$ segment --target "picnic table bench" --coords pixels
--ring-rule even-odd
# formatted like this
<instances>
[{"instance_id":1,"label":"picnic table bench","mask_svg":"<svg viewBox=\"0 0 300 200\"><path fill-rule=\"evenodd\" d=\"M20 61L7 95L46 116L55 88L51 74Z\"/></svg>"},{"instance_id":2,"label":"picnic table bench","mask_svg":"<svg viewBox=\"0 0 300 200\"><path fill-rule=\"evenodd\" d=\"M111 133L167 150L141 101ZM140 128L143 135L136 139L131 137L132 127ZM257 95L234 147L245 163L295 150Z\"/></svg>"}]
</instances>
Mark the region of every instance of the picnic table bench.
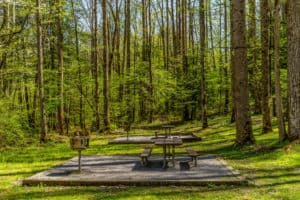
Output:
<instances>
[{"instance_id":1,"label":"picnic table bench","mask_svg":"<svg viewBox=\"0 0 300 200\"><path fill-rule=\"evenodd\" d=\"M150 156L152 151L152 147L145 147L143 151L140 155L141 158L141 162L142 166L147 166L148 164L148 159Z\"/></svg>"},{"instance_id":2,"label":"picnic table bench","mask_svg":"<svg viewBox=\"0 0 300 200\"><path fill-rule=\"evenodd\" d=\"M194 165L196 168L197 164L197 157L200 155L193 149L186 149L187 152L189 157L191 157L192 161L194 161Z\"/></svg>"}]
</instances>

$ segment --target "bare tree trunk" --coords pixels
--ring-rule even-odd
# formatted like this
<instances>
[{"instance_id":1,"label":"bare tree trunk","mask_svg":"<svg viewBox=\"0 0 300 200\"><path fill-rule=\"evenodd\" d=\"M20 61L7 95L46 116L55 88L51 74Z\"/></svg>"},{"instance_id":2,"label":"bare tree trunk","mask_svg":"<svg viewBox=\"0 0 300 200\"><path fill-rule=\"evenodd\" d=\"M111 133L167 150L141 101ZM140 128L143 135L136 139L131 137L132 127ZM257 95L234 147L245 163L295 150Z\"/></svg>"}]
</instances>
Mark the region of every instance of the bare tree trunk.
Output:
<instances>
[{"instance_id":1,"label":"bare tree trunk","mask_svg":"<svg viewBox=\"0 0 300 200\"><path fill-rule=\"evenodd\" d=\"M248 42L250 49L249 54L250 52L249 61L249 90L252 95L254 99L254 114L260 114L262 109L261 108L261 102L260 85L259 76L258 74L260 69L258 68L257 59L257 47L256 26L256 0L249 0L249 21L248 38Z\"/></svg>"},{"instance_id":2,"label":"bare tree trunk","mask_svg":"<svg viewBox=\"0 0 300 200\"><path fill-rule=\"evenodd\" d=\"M227 22L228 17L227 7L227 0L224 0L224 37L225 35L224 44L225 47L224 52L225 61L224 66L224 76L225 94L224 110L224 114L227 115L229 110L229 95L228 70L228 20Z\"/></svg>"},{"instance_id":3,"label":"bare tree trunk","mask_svg":"<svg viewBox=\"0 0 300 200\"><path fill-rule=\"evenodd\" d=\"M188 76L188 64L187 45L187 3L186 1L188 0L182 0L181 5L181 36L181 41L182 63L183 77L185 80ZM189 106L186 104L184 105L183 116L183 120L186 121L190 120ZM188 97L187 97L186 101L189 101Z\"/></svg>"},{"instance_id":4,"label":"bare tree trunk","mask_svg":"<svg viewBox=\"0 0 300 200\"><path fill-rule=\"evenodd\" d=\"M177 54L177 32L175 22L176 21L175 18L174 0L171 0L171 14L172 18L171 16L172 24L172 33L173 49L173 56L174 58Z\"/></svg>"},{"instance_id":5,"label":"bare tree trunk","mask_svg":"<svg viewBox=\"0 0 300 200\"><path fill-rule=\"evenodd\" d=\"M288 40L288 88L289 110L289 136L290 140L299 139L300 135L300 75L299 77L300 71L300 13L300 4L298 0L287 0L287 18L288 30L287 34Z\"/></svg>"},{"instance_id":6,"label":"bare tree trunk","mask_svg":"<svg viewBox=\"0 0 300 200\"><path fill-rule=\"evenodd\" d=\"M231 19L231 23L232 30L231 34L232 52L231 51L232 57L231 61L232 69L233 93L236 123L236 144L240 146L247 144L252 144L255 142L254 137L252 131L252 127L250 115L249 111L248 88L248 70L247 66L246 43L246 35L245 8L245 1L237 0L232 0L231 11L232 15Z\"/></svg>"},{"instance_id":7,"label":"bare tree trunk","mask_svg":"<svg viewBox=\"0 0 300 200\"><path fill-rule=\"evenodd\" d=\"M272 131L272 127L270 111L270 82L269 75L270 77L269 58L269 25L270 21L269 16L269 6L268 1L264 0L260 0L261 16L261 34L262 56L262 79L261 83L262 91L262 100L263 122L263 126L262 131L263 133L267 133Z\"/></svg>"},{"instance_id":8,"label":"bare tree trunk","mask_svg":"<svg viewBox=\"0 0 300 200\"><path fill-rule=\"evenodd\" d=\"M79 100L79 121L81 129L83 129L85 128L85 124L83 116L83 94L82 77L82 72L80 60L79 49L79 44L78 27L78 20L75 12L74 1L75 0L71 0L72 13L74 22L75 39L76 51L76 57L78 66L78 70L79 88L80 95Z\"/></svg>"},{"instance_id":9,"label":"bare tree trunk","mask_svg":"<svg viewBox=\"0 0 300 200\"><path fill-rule=\"evenodd\" d=\"M168 35L170 35L169 20L169 0L166 0L166 68L168 71L169 67L169 54L170 50L169 47L170 49L169 45L170 41L169 43L170 36Z\"/></svg>"},{"instance_id":10,"label":"bare tree trunk","mask_svg":"<svg viewBox=\"0 0 300 200\"><path fill-rule=\"evenodd\" d=\"M108 131L110 131L110 113L109 108L110 110L109 89L109 51L108 36L108 32L107 15L107 11L106 0L102 0L102 7L103 31L103 47L104 45L103 54L103 78L104 78L103 82L103 86L104 106L104 125L105 125L104 129Z\"/></svg>"},{"instance_id":11,"label":"bare tree trunk","mask_svg":"<svg viewBox=\"0 0 300 200\"><path fill-rule=\"evenodd\" d=\"M39 93L41 117L41 127L40 142L43 143L47 141L47 127L46 112L45 105L44 88L43 69L43 54L42 37L41 32L42 32L41 28L40 9L40 0L36 0L36 5L37 9L36 14L37 34L37 41L38 61L38 66L37 64L38 70L38 83Z\"/></svg>"},{"instance_id":12,"label":"bare tree trunk","mask_svg":"<svg viewBox=\"0 0 300 200\"><path fill-rule=\"evenodd\" d=\"M95 127L98 132L100 129L100 117L99 98L100 98L99 91L99 75L98 56L98 28L97 11L98 7L97 4L97 0L92 0L93 4L92 19L92 32L91 51L91 62L94 70L95 88L94 94L95 106Z\"/></svg>"},{"instance_id":13,"label":"bare tree trunk","mask_svg":"<svg viewBox=\"0 0 300 200\"><path fill-rule=\"evenodd\" d=\"M283 112L282 94L281 90L280 71L280 21L280 0L275 0L274 20L274 50L275 70L275 85L276 105L276 113L278 125L279 133L279 140L282 141L286 140L288 138L286 133L284 121Z\"/></svg>"},{"instance_id":14,"label":"bare tree trunk","mask_svg":"<svg viewBox=\"0 0 300 200\"><path fill-rule=\"evenodd\" d=\"M199 8L200 6L200 55L201 75L201 108L202 128L204 129L208 127L208 125L206 111L206 89L205 70L205 57L206 53L205 49L206 47L206 35L205 16L205 5L204 0L201 0L200 3Z\"/></svg>"},{"instance_id":15,"label":"bare tree trunk","mask_svg":"<svg viewBox=\"0 0 300 200\"><path fill-rule=\"evenodd\" d=\"M206 27L208 26L209 30L210 31L205 34L208 34L209 32L211 47L211 52L213 63L212 62L214 70L216 67L216 61L214 49L215 49L214 43L213 32L212 22L211 5L211 1L206 1L209 3L205 6L207 7L207 12L208 18L205 20L209 22L208 23L206 26ZM207 39L208 41L208 38Z\"/></svg>"},{"instance_id":16,"label":"bare tree trunk","mask_svg":"<svg viewBox=\"0 0 300 200\"><path fill-rule=\"evenodd\" d=\"M64 133L64 72L63 53L63 41L62 22L62 4L61 0L57 0L57 26L57 46L58 66L58 79L59 77L58 86L58 90L59 98L60 102L58 106L58 121L60 135Z\"/></svg>"},{"instance_id":17,"label":"bare tree trunk","mask_svg":"<svg viewBox=\"0 0 300 200\"><path fill-rule=\"evenodd\" d=\"M149 122L151 123L153 120L153 106L154 102L153 91L153 81L152 64L152 28L151 21L152 23L151 16L151 0L149 0L148 3L148 23L149 27L148 38L148 56L149 66L148 70L149 74L149 91L150 95L149 108Z\"/></svg>"}]
</instances>

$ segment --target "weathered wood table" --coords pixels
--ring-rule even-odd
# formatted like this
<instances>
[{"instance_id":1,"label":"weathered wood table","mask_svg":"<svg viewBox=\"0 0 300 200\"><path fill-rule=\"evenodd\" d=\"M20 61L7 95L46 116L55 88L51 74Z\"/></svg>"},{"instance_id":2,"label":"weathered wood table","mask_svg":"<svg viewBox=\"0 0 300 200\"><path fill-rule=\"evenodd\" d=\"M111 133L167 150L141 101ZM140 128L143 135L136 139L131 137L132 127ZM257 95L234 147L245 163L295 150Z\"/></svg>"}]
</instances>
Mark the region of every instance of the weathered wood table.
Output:
<instances>
[{"instance_id":1,"label":"weathered wood table","mask_svg":"<svg viewBox=\"0 0 300 200\"><path fill-rule=\"evenodd\" d=\"M165 131L165 136L168 137L172 136L171 135L171 129L176 127L173 125L166 125L161 127L161 128L165 130L164 133Z\"/></svg>"},{"instance_id":2,"label":"weathered wood table","mask_svg":"<svg viewBox=\"0 0 300 200\"><path fill-rule=\"evenodd\" d=\"M168 159L170 159L171 157L173 168L175 165L175 146L183 145L181 144L183 143L181 138L173 137L167 137L169 138L164 138L156 139L154 143L154 144L158 146L162 146L163 148L163 168L166 168L167 166Z\"/></svg>"}]
</instances>

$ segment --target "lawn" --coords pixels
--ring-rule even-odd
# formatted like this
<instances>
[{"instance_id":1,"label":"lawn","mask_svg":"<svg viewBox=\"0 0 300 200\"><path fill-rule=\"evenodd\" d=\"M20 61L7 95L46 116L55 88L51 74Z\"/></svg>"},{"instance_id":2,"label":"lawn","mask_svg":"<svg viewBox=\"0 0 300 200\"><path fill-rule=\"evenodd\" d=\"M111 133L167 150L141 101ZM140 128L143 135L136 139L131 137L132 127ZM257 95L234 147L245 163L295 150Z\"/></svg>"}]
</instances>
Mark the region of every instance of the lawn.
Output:
<instances>
[{"instance_id":1,"label":"lawn","mask_svg":"<svg viewBox=\"0 0 300 200\"><path fill-rule=\"evenodd\" d=\"M49 168L77 155L77 154L70 149L69 142L66 137L59 137L53 134L54 139L48 143L42 145L35 143L25 147L5 149L0 152L0 200L13 199L78 199L82 200L91 199L202 199L237 199L241 200L245 199L300 199L300 149L299 145L294 146L289 153L286 153L285 148L289 143L277 143L278 133L275 125L274 132L261 136L260 115L253 117L253 126L257 144L249 147L242 148L235 148L234 143L235 132L234 125L229 123L229 119L224 117L219 117L209 120L210 128L201 131L199 122L192 122L183 124L176 127L177 130L184 130L196 132L204 141L185 144L185 147L190 146L197 150L202 154L214 154L219 156L226 160L231 166L237 169L245 176L249 179L250 184L246 186L221 186L209 185L205 187L177 187L173 186L165 187L129 187L125 186L113 187L49 187L41 185L34 187L24 187L20 185L22 179ZM143 149L142 145L108 145L107 142L113 138L121 136L121 134L104 135L92 134L92 141L89 149L83 152L83 154L112 155L136 155ZM152 130L136 130L134 134L139 135L154 134ZM156 154L160 153L160 149L156 148L153 153ZM183 154L184 148L178 150Z\"/></svg>"}]
</instances>

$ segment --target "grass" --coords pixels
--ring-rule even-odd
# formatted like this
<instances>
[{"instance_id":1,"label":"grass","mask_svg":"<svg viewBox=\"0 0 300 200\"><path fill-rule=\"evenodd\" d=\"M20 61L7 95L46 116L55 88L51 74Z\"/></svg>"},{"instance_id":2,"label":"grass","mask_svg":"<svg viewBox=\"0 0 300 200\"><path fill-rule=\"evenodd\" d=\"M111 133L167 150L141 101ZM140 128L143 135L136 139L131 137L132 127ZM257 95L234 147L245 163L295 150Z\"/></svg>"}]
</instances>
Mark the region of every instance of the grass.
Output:
<instances>
[{"instance_id":1,"label":"grass","mask_svg":"<svg viewBox=\"0 0 300 200\"><path fill-rule=\"evenodd\" d=\"M251 184L248 186L221 186L209 185L205 187L177 187L173 186L165 187L128 187L124 186L114 187L49 187L41 185L34 187L26 187L20 186L20 181L24 178L49 168L66 160L76 156L76 152L70 150L67 138L60 138L58 143L54 140L44 145L36 143L27 147L6 149L0 152L0 200L10 199L14 200L23 199L96 199L199 199L237 199L241 200L258 199L300 199L300 146L295 146L288 155L284 150L287 143L280 143L277 141L278 135L276 127L272 133L261 135L261 125L260 116L255 116L253 119L255 137L257 141L256 145L250 146L243 148L236 148L233 146L235 134L234 125L229 123L227 118L223 117L218 117L210 120L210 128L203 130L199 128L201 124L198 122L192 122L176 126L176 130L183 130L192 131L203 137L203 141L199 142L185 144L185 147L190 146L197 150L203 154L215 154L223 158L232 166L237 169L250 180ZM92 134L92 140L90 148L83 153L86 154L111 155L131 155L138 154L142 149L141 145L108 145L107 142L113 138L121 136L121 134L107 135L100 135ZM154 130L137 130L132 134L141 135L154 134ZM157 154L162 153L156 148L153 153ZM182 154L185 149L180 149Z\"/></svg>"}]
</instances>

